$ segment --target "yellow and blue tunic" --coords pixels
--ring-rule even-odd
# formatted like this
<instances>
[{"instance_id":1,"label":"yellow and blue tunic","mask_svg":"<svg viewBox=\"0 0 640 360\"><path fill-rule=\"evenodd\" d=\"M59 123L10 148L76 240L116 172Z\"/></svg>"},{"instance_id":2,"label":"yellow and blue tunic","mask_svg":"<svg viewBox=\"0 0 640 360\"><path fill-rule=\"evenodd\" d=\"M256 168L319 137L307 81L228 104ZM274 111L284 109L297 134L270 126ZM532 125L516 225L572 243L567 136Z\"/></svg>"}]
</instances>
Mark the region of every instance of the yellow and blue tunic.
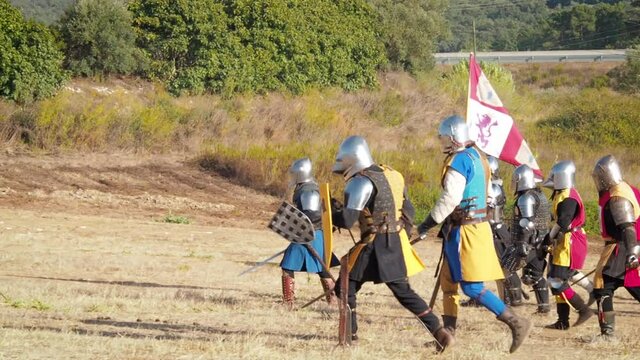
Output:
<instances>
[{"instance_id":1,"label":"yellow and blue tunic","mask_svg":"<svg viewBox=\"0 0 640 360\"><path fill-rule=\"evenodd\" d=\"M445 226L445 237L444 250L453 282L480 282L500 279L504 278L493 242L493 237L490 225L486 218L487 185L491 176L486 161L475 148L469 147L462 151L452 154L447 160L443 169L442 180L448 171L455 171L464 176L466 183L463 194L463 199L457 210L466 215L464 220L459 223L449 220L450 226Z\"/></svg>"}]
</instances>

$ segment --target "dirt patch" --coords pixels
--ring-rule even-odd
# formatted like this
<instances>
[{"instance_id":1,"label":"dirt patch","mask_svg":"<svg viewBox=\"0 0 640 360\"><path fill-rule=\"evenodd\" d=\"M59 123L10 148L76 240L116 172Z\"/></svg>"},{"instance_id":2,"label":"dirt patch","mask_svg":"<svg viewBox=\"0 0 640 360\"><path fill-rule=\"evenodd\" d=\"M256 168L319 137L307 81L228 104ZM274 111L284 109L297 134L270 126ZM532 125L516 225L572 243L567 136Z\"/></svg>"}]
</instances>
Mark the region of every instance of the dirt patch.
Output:
<instances>
[{"instance_id":1,"label":"dirt patch","mask_svg":"<svg viewBox=\"0 0 640 360\"><path fill-rule=\"evenodd\" d=\"M37 157L26 155L0 157L0 206L5 206L75 213L160 219L169 214L179 214L199 223L258 228L262 227L271 216L279 201L275 198L231 183L216 173L203 169L191 158L180 156L145 156L125 154L89 154L85 155L43 156Z\"/></svg>"}]
</instances>

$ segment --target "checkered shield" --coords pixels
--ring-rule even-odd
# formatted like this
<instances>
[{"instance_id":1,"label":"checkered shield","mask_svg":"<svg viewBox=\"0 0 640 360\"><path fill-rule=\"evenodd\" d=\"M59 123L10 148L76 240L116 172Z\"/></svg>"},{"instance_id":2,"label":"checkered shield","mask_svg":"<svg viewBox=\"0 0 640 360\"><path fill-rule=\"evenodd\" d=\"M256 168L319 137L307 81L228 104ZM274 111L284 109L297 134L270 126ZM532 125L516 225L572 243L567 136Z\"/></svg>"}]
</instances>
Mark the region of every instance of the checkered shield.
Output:
<instances>
[{"instance_id":1,"label":"checkered shield","mask_svg":"<svg viewBox=\"0 0 640 360\"><path fill-rule=\"evenodd\" d=\"M276 212L272 219L268 225L269 228L283 237L290 242L301 244L309 244L315 239L314 228L309 218L301 211L289 203L287 202L283 202Z\"/></svg>"}]
</instances>

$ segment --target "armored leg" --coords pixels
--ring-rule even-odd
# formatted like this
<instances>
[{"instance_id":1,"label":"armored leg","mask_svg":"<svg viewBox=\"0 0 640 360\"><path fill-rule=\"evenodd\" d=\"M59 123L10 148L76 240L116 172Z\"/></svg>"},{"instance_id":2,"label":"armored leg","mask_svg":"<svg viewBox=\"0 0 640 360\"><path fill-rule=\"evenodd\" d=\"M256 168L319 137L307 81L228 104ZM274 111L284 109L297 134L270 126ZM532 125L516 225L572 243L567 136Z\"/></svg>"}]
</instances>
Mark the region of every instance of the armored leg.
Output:
<instances>
[{"instance_id":1,"label":"armored leg","mask_svg":"<svg viewBox=\"0 0 640 360\"><path fill-rule=\"evenodd\" d=\"M606 338L613 338L615 330L615 312L613 311L613 307L612 296L606 295L598 299L598 317L601 333L601 337Z\"/></svg>"},{"instance_id":2,"label":"armored leg","mask_svg":"<svg viewBox=\"0 0 640 360\"><path fill-rule=\"evenodd\" d=\"M522 283L532 286L535 294L538 307L537 312L544 315L550 311L549 304L549 290L547 282L543 276L546 265L546 260L542 260L537 258L534 258L528 262L523 269Z\"/></svg>"},{"instance_id":3,"label":"armored leg","mask_svg":"<svg viewBox=\"0 0 640 360\"><path fill-rule=\"evenodd\" d=\"M589 298L586 306L590 306L596 301L593 291L594 290L593 283L589 278L579 271L575 271L572 276L570 280L571 282L576 284L584 289L589 294Z\"/></svg>"},{"instance_id":4,"label":"armored leg","mask_svg":"<svg viewBox=\"0 0 640 360\"><path fill-rule=\"evenodd\" d=\"M618 285L618 280L609 277L605 275L604 278L604 284L603 288L593 290L597 301L598 309L598 318L600 329L600 334L593 340L603 340L607 341L615 339L614 333L615 329L615 316L613 304L613 294Z\"/></svg>"},{"instance_id":5,"label":"armored leg","mask_svg":"<svg viewBox=\"0 0 640 360\"><path fill-rule=\"evenodd\" d=\"M516 272L511 272L506 274L504 282L505 294L505 302L512 306L519 306L523 304L522 293L522 284L520 278Z\"/></svg>"},{"instance_id":6,"label":"armored leg","mask_svg":"<svg viewBox=\"0 0 640 360\"><path fill-rule=\"evenodd\" d=\"M545 314L550 312L549 299L549 291L546 279L541 278L533 285L533 289L536 297L537 305L538 303L537 313Z\"/></svg>"},{"instance_id":7,"label":"armored leg","mask_svg":"<svg viewBox=\"0 0 640 360\"><path fill-rule=\"evenodd\" d=\"M442 351L447 347L453 345L454 340L452 335L441 324L437 316L432 311L425 302L411 287L407 279L386 283L386 284L403 307L415 314L428 330L436 339L439 345L437 350Z\"/></svg>"},{"instance_id":8,"label":"armored leg","mask_svg":"<svg viewBox=\"0 0 640 360\"><path fill-rule=\"evenodd\" d=\"M291 271L283 269L282 274L282 282L283 304L289 309L293 309L294 305L295 297L295 284L294 273Z\"/></svg>"}]
</instances>

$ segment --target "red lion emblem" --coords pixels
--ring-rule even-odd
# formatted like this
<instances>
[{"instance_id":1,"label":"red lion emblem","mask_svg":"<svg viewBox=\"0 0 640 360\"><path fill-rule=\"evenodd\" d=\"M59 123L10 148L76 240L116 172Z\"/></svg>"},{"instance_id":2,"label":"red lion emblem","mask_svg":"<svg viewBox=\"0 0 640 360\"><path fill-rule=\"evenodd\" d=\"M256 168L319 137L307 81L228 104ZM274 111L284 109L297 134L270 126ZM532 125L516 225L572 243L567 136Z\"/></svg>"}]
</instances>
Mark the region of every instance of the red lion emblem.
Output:
<instances>
[{"instance_id":1,"label":"red lion emblem","mask_svg":"<svg viewBox=\"0 0 640 360\"><path fill-rule=\"evenodd\" d=\"M498 125L498 121L493 121L489 115L483 114L482 116L478 115L478 121L475 125L479 128L477 143L481 143L482 147L486 147L488 145L489 139L491 136L491 128Z\"/></svg>"}]
</instances>

